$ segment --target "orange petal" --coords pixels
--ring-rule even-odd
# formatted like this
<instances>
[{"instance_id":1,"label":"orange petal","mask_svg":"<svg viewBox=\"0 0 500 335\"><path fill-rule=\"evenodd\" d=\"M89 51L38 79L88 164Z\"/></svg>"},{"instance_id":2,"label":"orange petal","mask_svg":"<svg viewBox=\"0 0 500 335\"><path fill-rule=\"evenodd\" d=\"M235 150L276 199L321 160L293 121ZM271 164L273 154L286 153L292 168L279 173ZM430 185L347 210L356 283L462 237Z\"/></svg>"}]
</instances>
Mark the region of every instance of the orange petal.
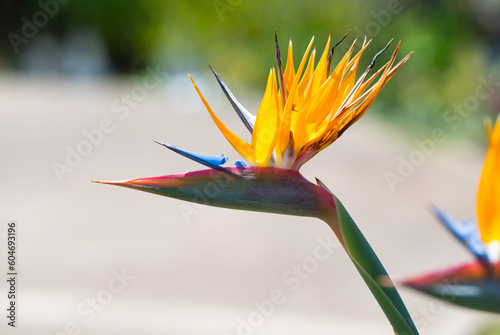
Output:
<instances>
[{"instance_id":1,"label":"orange petal","mask_svg":"<svg viewBox=\"0 0 500 335\"><path fill-rule=\"evenodd\" d=\"M287 58L287 62L284 75L285 82L287 90L287 92L289 92L295 77L295 72L293 59L293 55L292 40L290 39L288 50Z\"/></svg>"},{"instance_id":2,"label":"orange petal","mask_svg":"<svg viewBox=\"0 0 500 335\"><path fill-rule=\"evenodd\" d=\"M219 129L228 141L239 154L243 157L252 162L252 149L250 145L242 140L236 135L227 128L217 117L214 113L206 100L203 96L192 77L188 73L188 75L194 86L203 103L207 109L215 123Z\"/></svg>"},{"instance_id":3,"label":"orange petal","mask_svg":"<svg viewBox=\"0 0 500 335\"><path fill-rule=\"evenodd\" d=\"M280 128L278 132L278 136L276 144L276 161L280 167L280 163L282 156L289 144L290 139L291 123L291 116L294 105L295 96L297 92L298 83L305 65L306 60L313 43L314 38L312 38L302 59L296 74L294 80L290 89L290 94L288 98L284 108L281 117Z\"/></svg>"},{"instance_id":4,"label":"orange petal","mask_svg":"<svg viewBox=\"0 0 500 335\"><path fill-rule=\"evenodd\" d=\"M260 106L257 114L257 118L254 127L251 146L252 145L254 155L253 162L258 166L267 166L274 149L277 138L277 131L279 116L279 105L280 107L278 96L275 70L273 68L269 74L266 89Z\"/></svg>"},{"instance_id":5,"label":"orange petal","mask_svg":"<svg viewBox=\"0 0 500 335\"><path fill-rule=\"evenodd\" d=\"M325 81L328 75L327 72L327 62L328 56L330 49L331 33L328 39L323 53L314 71L313 75L305 93L305 100L308 101L312 96Z\"/></svg>"},{"instance_id":6,"label":"orange petal","mask_svg":"<svg viewBox=\"0 0 500 335\"><path fill-rule=\"evenodd\" d=\"M301 98L304 94L307 87L311 80L312 76L314 72L314 68L316 49L314 48L309 58L309 59L305 72L298 85L297 92L298 90L298 97Z\"/></svg>"},{"instance_id":7,"label":"orange petal","mask_svg":"<svg viewBox=\"0 0 500 335\"><path fill-rule=\"evenodd\" d=\"M490 126L488 137L489 145L480 179L477 200L477 207L478 223L482 239L487 244L493 241L500 241L500 209L499 205L500 199L500 120L497 119L495 126L492 129Z\"/></svg>"}]
</instances>

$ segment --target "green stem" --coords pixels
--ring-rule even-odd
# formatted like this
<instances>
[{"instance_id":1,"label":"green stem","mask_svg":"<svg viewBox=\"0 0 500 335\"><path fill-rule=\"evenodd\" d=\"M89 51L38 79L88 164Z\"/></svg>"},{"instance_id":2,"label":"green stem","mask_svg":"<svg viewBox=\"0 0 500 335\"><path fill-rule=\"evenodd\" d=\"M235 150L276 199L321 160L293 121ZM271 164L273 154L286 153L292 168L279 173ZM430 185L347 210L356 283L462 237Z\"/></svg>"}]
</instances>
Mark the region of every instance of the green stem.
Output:
<instances>
[{"instance_id":1,"label":"green stem","mask_svg":"<svg viewBox=\"0 0 500 335\"><path fill-rule=\"evenodd\" d=\"M361 276L369 288L391 324L394 330L395 334L404 335L418 335L418 332L414 324L408 311L381 262L360 230L350 216L340 201L330 191L335 203L335 207L325 213L321 219L326 222L336 235L342 245ZM329 191L319 180L319 185Z\"/></svg>"}]
</instances>

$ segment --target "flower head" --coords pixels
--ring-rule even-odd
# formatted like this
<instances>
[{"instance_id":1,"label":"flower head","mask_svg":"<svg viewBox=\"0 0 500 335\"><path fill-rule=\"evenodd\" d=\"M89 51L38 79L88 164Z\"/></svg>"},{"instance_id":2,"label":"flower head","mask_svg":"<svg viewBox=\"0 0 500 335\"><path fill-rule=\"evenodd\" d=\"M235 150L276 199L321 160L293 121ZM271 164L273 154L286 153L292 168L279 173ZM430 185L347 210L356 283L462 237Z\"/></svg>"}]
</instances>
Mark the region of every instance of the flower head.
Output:
<instances>
[{"instance_id":1,"label":"flower head","mask_svg":"<svg viewBox=\"0 0 500 335\"><path fill-rule=\"evenodd\" d=\"M500 313L500 257L500 210L498 206L500 199L500 122L498 118L494 126L489 120L485 123L489 145L480 179L477 200L477 212L478 220L477 224L469 220L459 221L439 209L435 209L435 213L445 225L472 253L478 259L474 262L449 269L442 270L406 281L405 285L455 304L471 308L493 312Z\"/></svg>"},{"instance_id":2,"label":"flower head","mask_svg":"<svg viewBox=\"0 0 500 335\"><path fill-rule=\"evenodd\" d=\"M480 261L487 263L494 263L500 261L500 209L498 205L500 201L500 117L493 126L490 120L486 120L485 124L489 145L479 183L477 199L477 215L478 219L477 224L469 220L459 221L443 211L436 208L435 213L437 216L446 226Z\"/></svg>"},{"instance_id":3,"label":"flower head","mask_svg":"<svg viewBox=\"0 0 500 335\"><path fill-rule=\"evenodd\" d=\"M209 113L219 129L239 154L254 165L264 167L270 166L297 170L308 160L335 141L342 133L362 116L372 104L382 89L404 63L410 58L411 53L394 66L400 43L398 44L389 61L369 77L369 72L374 66L375 60L389 45L376 55L372 62L356 81L356 76L362 54L371 41L364 40L360 50L353 56L355 41L336 67L330 72L334 47L330 51L330 36L316 68L315 63L316 49L311 50L314 38L310 42L296 71L294 67L292 42L289 43L286 67L283 71L279 47L276 38L276 51L277 67L270 70L264 95L256 116L245 110L214 71L215 76L229 100L252 135L250 144L244 141L233 133L218 119L192 78L192 82Z\"/></svg>"}]
</instances>

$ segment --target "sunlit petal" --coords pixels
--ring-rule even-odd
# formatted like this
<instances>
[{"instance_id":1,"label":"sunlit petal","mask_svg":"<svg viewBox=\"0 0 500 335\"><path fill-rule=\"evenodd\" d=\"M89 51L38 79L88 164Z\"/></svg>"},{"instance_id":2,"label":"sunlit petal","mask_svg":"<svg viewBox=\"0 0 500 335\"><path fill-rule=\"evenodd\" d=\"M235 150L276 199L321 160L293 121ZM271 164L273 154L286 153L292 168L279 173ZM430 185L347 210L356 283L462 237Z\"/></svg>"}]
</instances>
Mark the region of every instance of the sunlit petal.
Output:
<instances>
[{"instance_id":1,"label":"sunlit petal","mask_svg":"<svg viewBox=\"0 0 500 335\"><path fill-rule=\"evenodd\" d=\"M494 127L490 125L487 129L489 145L480 179L477 200L477 207L478 223L482 239L487 245L496 241L500 241L500 151L500 123L498 119Z\"/></svg>"},{"instance_id":2,"label":"sunlit petal","mask_svg":"<svg viewBox=\"0 0 500 335\"><path fill-rule=\"evenodd\" d=\"M287 90L287 94L290 90L290 88L294 80L295 76L295 71L293 57L293 52L292 41L290 38L289 44L287 58L286 69L285 67L284 77Z\"/></svg>"},{"instance_id":3,"label":"sunlit petal","mask_svg":"<svg viewBox=\"0 0 500 335\"><path fill-rule=\"evenodd\" d=\"M275 33L275 54L277 70L272 70L268 78L266 89L254 122L253 115L244 109L234 97L231 92L214 71L214 74L227 97L247 128L252 132L251 144L246 143L228 129L215 115L195 84L197 91L217 126L235 149L255 166L271 166L289 169L297 169L319 152L327 147L339 137L353 124L362 117L371 106L383 88L400 68L410 57L411 53L394 66L401 42L396 47L389 60L368 78L370 70L374 67L376 58L389 47L390 41L384 49L377 53L366 70L356 79L361 57L371 41L364 40L359 51L354 56L355 40L330 74L330 69L333 59L333 51L337 45L345 39L347 34L330 50L331 33L317 65L315 65L316 48L312 50L314 37L310 42L296 71L294 67L292 41L289 42L286 68L283 69L282 59L277 37Z\"/></svg>"},{"instance_id":4,"label":"sunlit petal","mask_svg":"<svg viewBox=\"0 0 500 335\"><path fill-rule=\"evenodd\" d=\"M277 130L279 118L279 106L277 90L275 69L272 69L269 74L267 86L260 106L258 112L251 144L254 152L253 162L258 166L267 166L272 155L277 138Z\"/></svg>"}]
</instances>

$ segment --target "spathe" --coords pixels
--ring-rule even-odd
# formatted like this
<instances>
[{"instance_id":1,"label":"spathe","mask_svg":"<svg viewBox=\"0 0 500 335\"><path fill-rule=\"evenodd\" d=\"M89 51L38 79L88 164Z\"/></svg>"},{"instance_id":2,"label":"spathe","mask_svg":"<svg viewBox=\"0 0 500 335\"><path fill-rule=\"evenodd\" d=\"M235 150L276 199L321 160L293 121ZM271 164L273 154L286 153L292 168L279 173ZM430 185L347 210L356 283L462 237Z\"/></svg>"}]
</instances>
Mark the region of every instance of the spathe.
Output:
<instances>
[{"instance_id":1,"label":"spathe","mask_svg":"<svg viewBox=\"0 0 500 335\"><path fill-rule=\"evenodd\" d=\"M404 285L448 302L465 307L496 313L500 313L500 263L490 264L477 261L452 268L443 271L439 271L405 281Z\"/></svg>"},{"instance_id":2,"label":"spathe","mask_svg":"<svg viewBox=\"0 0 500 335\"><path fill-rule=\"evenodd\" d=\"M218 207L273 213L324 218L327 208L335 208L335 203L327 191L308 181L297 171L275 168L265 168L250 166L196 171L173 175L120 181L96 182L98 183L109 184L138 190L187 201Z\"/></svg>"},{"instance_id":3,"label":"spathe","mask_svg":"<svg viewBox=\"0 0 500 335\"><path fill-rule=\"evenodd\" d=\"M99 182L138 190L187 201L226 208L301 216L316 217L326 222L336 235L352 261L389 320L398 335L413 335L418 333L404 304L380 261L342 204L326 187L321 181L317 180L318 185L313 184L303 177L298 171L286 169L250 166L246 167L223 168L191 172L175 175L136 179L124 181Z\"/></svg>"}]
</instances>

